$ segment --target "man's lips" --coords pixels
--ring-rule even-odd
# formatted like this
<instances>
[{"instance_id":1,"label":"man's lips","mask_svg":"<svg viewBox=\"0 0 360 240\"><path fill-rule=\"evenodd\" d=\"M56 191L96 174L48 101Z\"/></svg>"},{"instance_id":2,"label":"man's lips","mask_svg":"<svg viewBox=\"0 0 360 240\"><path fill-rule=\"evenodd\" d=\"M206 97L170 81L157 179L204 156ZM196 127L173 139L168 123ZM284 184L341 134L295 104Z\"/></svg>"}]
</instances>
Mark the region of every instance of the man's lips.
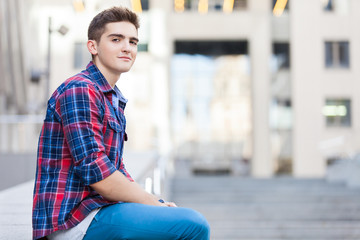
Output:
<instances>
[{"instance_id":1,"label":"man's lips","mask_svg":"<svg viewBox=\"0 0 360 240\"><path fill-rule=\"evenodd\" d=\"M119 59L126 60L130 61L132 59L129 57L125 56L122 56L118 57Z\"/></svg>"}]
</instances>

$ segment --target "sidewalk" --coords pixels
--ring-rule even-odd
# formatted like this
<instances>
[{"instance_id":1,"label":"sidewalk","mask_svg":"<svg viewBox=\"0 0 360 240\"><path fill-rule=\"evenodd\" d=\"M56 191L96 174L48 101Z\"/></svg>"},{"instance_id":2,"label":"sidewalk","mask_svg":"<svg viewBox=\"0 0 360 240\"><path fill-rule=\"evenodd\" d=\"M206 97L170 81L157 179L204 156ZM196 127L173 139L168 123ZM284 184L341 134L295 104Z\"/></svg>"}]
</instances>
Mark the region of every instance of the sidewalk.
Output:
<instances>
[{"instance_id":1,"label":"sidewalk","mask_svg":"<svg viewBox=\"0 0 360 240\"><path fill-rule=\"evenodd\" d=\"M32 239L31 217L32 201L32 197L33 187L34 181L30 181L5 190L0 192L0 240L23 240Z\"/></svg>"},{"instance_id":2,"label":"sidewalk","mask_svg":"<svg viewBox=\"0 0 360 240\"><path fill-rule=\"evenodd\" d=\"M207 176L199 177L189 176L187 177L176 177L173 181L172 198L179 206L195 208L206 216L211 226L212 234L212 240L238 240L242 239L265 240L285 239L320 240L360 240L360 189L350 189L339 183L330 183L320 179L303 179L285 178L259 179L224 176ZM30 240L32 235L31 218L33 180L0 192L0 240Z\"/></svg>"},{"instance_id":3,"label":"sidewalk","mask_svg":"<svg viewBox=\"0 0 360 240\"><path fill-rule=\"evenodd\" d=\"M32 180L0 191L0 240L28 240L32 239L32 229L31 224L33 188L34 184L34 180ZM133 178L137 180L143 177L144 172L153 165L156 154L153 152L137 153L128 151L124 156L125 162L127 169L131 174ZM11 170L9 174L10 174L14 171ZM3 178L5 182L6 177ZM25 166L28 167L29 164Z\"/></svg>"}]
</instances>

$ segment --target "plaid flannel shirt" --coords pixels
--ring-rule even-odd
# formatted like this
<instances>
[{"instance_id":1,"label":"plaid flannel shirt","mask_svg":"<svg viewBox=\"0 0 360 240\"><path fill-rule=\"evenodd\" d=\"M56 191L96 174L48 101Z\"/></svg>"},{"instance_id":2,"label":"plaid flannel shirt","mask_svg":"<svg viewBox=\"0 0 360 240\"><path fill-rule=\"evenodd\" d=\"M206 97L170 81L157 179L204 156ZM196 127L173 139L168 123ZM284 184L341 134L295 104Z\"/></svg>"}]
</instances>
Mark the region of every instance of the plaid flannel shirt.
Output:
<instances>
[{"instance_id":1,"label":"plaid flannel shirt","mask_svg":"<svg viewBox=\"0 0 360 240\"><path fill-rule=\"evenodd\" d=\"M116 88L112 88L96 66L91 61L84 71L66 80L53 94L49 100L46 115L39 139L36 176L35 182L33 204L33 238L37 239L48 235L55 231L74 227L80 222L94 209L114 203L106 200L89 186L109 176L117 170L121 171L129 179L133 181L124 166L122 159L123 146L126 135L125 131L126 121L124 115L124 110L126 103L123 98L118 99L118 104L113 104L113 95L121 92ZM113 108L118 105L118 109Z\"/></svg>"}]
</instances>

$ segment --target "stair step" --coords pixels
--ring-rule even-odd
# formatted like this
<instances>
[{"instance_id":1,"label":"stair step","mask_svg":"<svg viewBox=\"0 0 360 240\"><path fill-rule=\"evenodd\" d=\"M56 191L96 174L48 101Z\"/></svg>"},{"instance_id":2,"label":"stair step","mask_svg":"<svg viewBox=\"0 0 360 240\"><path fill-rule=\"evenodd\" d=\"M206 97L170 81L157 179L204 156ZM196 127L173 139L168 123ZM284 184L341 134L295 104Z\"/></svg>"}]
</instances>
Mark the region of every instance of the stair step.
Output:
<instances>
[{"instance_id":1,"label":"stair step","mask_svg":"<svg viewBox=\"0 0 360 240\"><path fill-rule=\"evenodd\" d=\"M175 178L172 184L172 199L180 206L192 208L202 213L208 220L211 227L211 240L239 240L243 239L254 240L294 239L311 240L331 240L336 239L349 240L360 239L360 189L348 189L341 183L329 183L321 179L297 179L285 177L283 178L261 179L244 178L229 176L216 177L212 176L200 176L184 178Z\"/></svg>"},{"instance_id":2,"label":"stair step","mask_svg":"<svg viewBox=\"0 0 360 240\"><path fill-rule=\"evenodd\" d=\"M251 229L237 229L236 231L223 229L217 231L212 233L212 239L218 239L216 238L227 239L231 238L236 239L248 239L257 238L266 239L270 238L277 239L326 239L330 240L349 239L347 238L356 239L360 239L360 229L338 229L334 228L330 229L259 229L255 227Z\"/></svg>"}]
</instances>

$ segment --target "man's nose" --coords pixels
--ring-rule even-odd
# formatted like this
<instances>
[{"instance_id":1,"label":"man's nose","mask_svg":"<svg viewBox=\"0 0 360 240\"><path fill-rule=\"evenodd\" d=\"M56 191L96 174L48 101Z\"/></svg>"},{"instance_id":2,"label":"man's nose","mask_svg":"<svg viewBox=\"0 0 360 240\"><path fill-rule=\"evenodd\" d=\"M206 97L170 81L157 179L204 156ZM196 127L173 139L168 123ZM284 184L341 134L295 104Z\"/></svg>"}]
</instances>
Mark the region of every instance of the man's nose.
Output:
<instances>
[{"instance_id":1,"label":"man's nose","mask_svg":"<svg viewBox=\"0 0 360 240\"><path fill-rule=\"evenodd\" d=\"M124 41L122 45L122 51L125 52L130 52L130 47L131 47L129 42Z\"/></svg>"}]
</instances>

